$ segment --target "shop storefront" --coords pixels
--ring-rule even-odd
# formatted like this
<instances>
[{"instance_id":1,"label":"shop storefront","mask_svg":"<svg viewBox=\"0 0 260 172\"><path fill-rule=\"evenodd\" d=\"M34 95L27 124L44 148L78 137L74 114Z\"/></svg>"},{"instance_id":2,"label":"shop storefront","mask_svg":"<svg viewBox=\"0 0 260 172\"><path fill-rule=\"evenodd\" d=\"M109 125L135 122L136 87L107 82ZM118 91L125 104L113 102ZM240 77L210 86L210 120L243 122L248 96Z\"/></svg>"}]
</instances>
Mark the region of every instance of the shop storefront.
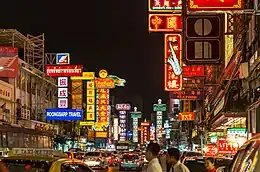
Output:
<instances>
[{"instance_id":1,"label":"shop storefront","mask_svg":"<svg viewBox=\"0 0 260 172\"><path fill-rule=\"evenodd\" d=\"M14 113L14 87L12 85L0 80L0 121L9 123L13 123L15 122Z\"/></svg>"}]
</instances>

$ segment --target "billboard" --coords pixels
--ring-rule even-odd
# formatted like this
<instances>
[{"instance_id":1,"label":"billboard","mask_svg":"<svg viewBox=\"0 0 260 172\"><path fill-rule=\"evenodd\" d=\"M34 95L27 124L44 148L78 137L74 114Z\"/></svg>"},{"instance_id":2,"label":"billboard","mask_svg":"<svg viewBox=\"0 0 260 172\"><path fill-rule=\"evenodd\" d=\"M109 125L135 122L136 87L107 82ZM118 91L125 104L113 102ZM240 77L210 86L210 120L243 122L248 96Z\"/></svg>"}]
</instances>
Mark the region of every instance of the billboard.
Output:
<instances>
[{"instance_id":1,"label":"billboard","mask_svg":"<svg viewBox=\"0 0 260 172\"><path fill-rule=\"evenodd\" d=\"M59 65L66 65L70 64L70 54L68 53L57 53L56 56L56 64Z\"/></svg>"},{"instance_id":2,"label":"billboard","mask_svg":"<svg viewBox=\"0 0 260 172\"><path fill-rule=\"evenodd\" d=\"M71 88L72 100L71 105L72 103L72 108L75 109L82 109L83 101L83 82L80 80L72 80L71 83Z\"/></svg>"},{"instance_id":3,"label":"billboard","mask_svg":"<svg viewBox=\"0 0 260 172\"><path fill-rule=\"evenodd\" d=\"M86 115L86 120L89 121L94 121L95 119L95 101L96 103L95 98L95 86L94 81L87 81L87 100Z\"/></svg>"},{"instance_id":4,"label":"billboard","mask_svg":"<svg viewBox=\"0 0 260 172\"><path fill-rule=\"evenodd\" d=\"M107 78L95 78L95 84L96 88L108 88L110 89L115 88L115 83L113 79Z\"/></svg>"},{"instance_id":5,"label":"billboard","mask_svg":"<svg viewBox=\"0 0 260 172\"><path fill-rule=\"evenodd\" d=\"M69 79L74 80L94 80L95 78L95 72L84 72L83 71L82 76L73 76Z\"/></svg>"},{"instance_id":6,"label":"billboard","mask_svg":"<svg viewBox=\"0 0 260 172\"><path fill-rule=\"evenodd\" d=\"M76 109L63 109L58 108L54 109L46 109L46 120L82 120L83 114L82 110Z\"/></svg>"},{"instance_id":7,"label":"billboard","mask_svg":"<svg viewBox=\"0 0 260 172\"><path fill-rule=\"evenodd\" d=\"M187 15L185 22L185 44L186 44L184 53L185 59L186 64L197 64L204 65L205 63L212 64L219 64L222 60L224 56L224 43L223 45L224 39L224 16L220 14L216 14L212 15Z\"/></svg>"},{"instance_id":8,"label":"billboard","mask_svg":"<svg viewBox=\"0 0 260 172\"><path fill-rule=\"evenodd\" d=\"M18 48L9 47L1 46L0 47L0 57L13 57L18 56Z\"/></svg>"},{"instance_id":9,"label":"billboard","mask_svg":"<svg viewBox=\"0 0 260 172\"><path fill-rule=\"evenodd\" d=\"M119 122L118 118L114 118L114 124L113 122L114 127L113 125L114 133L113 131L114 139L114 140L118 140L118 138L119 130L118 132L119 126Z\"/></svg>"},{"instance_id":10,"label":"billboard","mask_svg":"<svg viewBox=\"0 0 260 172\"><path fill-rule=\"evenodd\" d=\"M182 19L181 15L177 14L149 14L149 32L181 32L182 30Z\"/></svg>"},{"instance_id":11,"label":"billboard","mask_svg":"<svg viewBox=\"0 0 260 172\"><path fill-rule=\"evenodd\" d=\"M150 134L149 136L150 127L150 123L148 122L142 122L141 125L143 128L143 142L145 143L149 141L150 137L149 138Z\"/></svg>"},{"instance_id":12,"label":"billboard","mask_svg":"<svg viewBox=\"0 0 260 172\"><path fill-rule=\"evenodd\" d=\"M1 57L0 55L0 77L1 77L17 78L18 77L19 61L19 60L18 56L10 57Z\"/></svg>"},{"instance_id":13,"label":"billboard","mask_svg":"<svg viewBox=\"0 0 260 172\"><path fill-rule=\"evenodd\" d=\"M82 75L82 71L83 67L82 65L46 65L45 67L46 75L50 77L67 77L76 76L80 76Z\"/></svg>"},{"instance_id":14,"label":"billboard","mask_svg":"<svg viewBox=\"0 0 260 172\"><path fill-rule=\"evenodd\" d=\"M164 59L165 71L165 85L164 87L166 91L178 91L182 89L182 59L181 54L182 48L182 38L180 34L165 34L165 55Z\"/></svg>"},{"instance_id":15,"label":"billboard","mask_svg":"<svg viewBox=\"0 0 260 172\"><path fill-rule=\"evenodd\" d=\"M181 121L191 121L195 120L195 113L193 112L183 112L178 114L178 119Z\"/></svg>"},{"instance_id":16,"label":"billboard","mask_svg":"<svg viewBox=\"0 0 260 172\"><path fill-rule=\"evenodd\" d=\"M98 88L96 89L97 105L97 123L99 123L99 125L105 126L107 127L109 123L109 93L109 89L105 88Z\"/></svg>"},{"instance_id":17,"label":"billboard","mask_svg":"<svg viewBox=\"0 0 260 172\"><path fill-rule=\"evenodd\" d=\"M175 11L179 11L182 12L180 11L182 8L182 1L178 0L148 0L149 6L149 11L152 12L173 12L175 9Z\"/></svg>"},{"instance_id":18,"label":"billboard","mask_svg":"<svg viewBox=\"0 0 260 172\"><path fill-rule=\"evenodd\" d=\"M58 77L58 108L68 108L68 77Z\"/></svg>"},{"instance_id":19,"label":"billboard","mask_svg":"<svg viewBox=\"0 0 260 172\"><path fill-rule=\"evenodd\" d=\"M131 105L129 104L116 104L116 110L120 111L121 110L125 111L124 110L126 111L131 110Z\"/></svg>"},{"instance_id":20,"label":"billboard","mask_svg":"<svg viewBox=\"0 0 260 172\"><path fill-rule=\"evenodd\" d=\"M207 11L224 10L242 10L244 6L244 1L240 0L227 0L229 1L221 0L213 0L209 1L201 0L188 0L188 10L199 11L204 10L202 11Z\"/></svg>"},{"instance_id":21,"label":"billboard","mask_svg":"<svg viewBox=\"0 0 260 172\"><path fill-rule=\"evenodd\" d=\"M120 137L119 136L119 141L126 141L127 131L127 127L126 129L127 125L127 120L126 111L119 111L119 131L120 129L119 133Z\"/></svg>"}]
</instances>

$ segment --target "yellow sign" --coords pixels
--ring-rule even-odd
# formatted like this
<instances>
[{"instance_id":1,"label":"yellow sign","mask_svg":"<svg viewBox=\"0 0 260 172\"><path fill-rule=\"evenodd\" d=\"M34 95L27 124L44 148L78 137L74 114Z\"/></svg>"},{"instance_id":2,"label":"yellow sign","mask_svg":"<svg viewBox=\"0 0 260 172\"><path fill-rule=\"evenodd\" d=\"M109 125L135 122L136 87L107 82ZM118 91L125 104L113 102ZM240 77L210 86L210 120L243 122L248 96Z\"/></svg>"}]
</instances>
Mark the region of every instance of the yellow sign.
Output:
<instances>
[{"instance_id":1,"label":"yellow sign","mask_svg":"<svg viewBox=\"0 0 260 172\"><path fill-rule=\"evenodd\" d=\"M87 102L86 115L86 119L89 121L94 121L95 119L95 86L94 81L88 81L87 84Z\"/></svg>"},{"instance_id":2,"label":"yellow sign","mask_svg":"<svg viewBox=\"0 0 260 172\"><path fill-rule=\"evenodd\" d=\"M80 122L80 126L93 126L94 125L94 121L88 121L84 122Z\"/></svg>"},{"instance_id":3,"label":"yellow sign","mask_svg":"<svg viewBox=\"0 0 260 172\"><path fill-rule=\"evenodd\" d=\"M107 138L107 132L96 132L96 138Z\"/></svg>"},{"instance_id":4,"label":"yellow sign","mask_svg":"<svg viewBox=\"0 0 260 172\"><path fill-rule=\"evenodd\" d=\"M72 75L71 80L94 80L95 76L95 73L93 72L83 72L83 76L73 76Z\"/></svg>"},{"instance_id":5,"label":"yellow sign","mask_svg":"<svg viewBox=\"0 0 260 172\"><path fill-rule=\"evenodd\" d=\"M104 70L100 70L99 73L99 77L102 78L106 78L108 76L108 72L107 71L103 69Z\"/></svg>"},{"instance_id":6,"label":"yellow sign","mask_svg":"<svg viewBox=\"0 0 260 172\"><path fill-rule=\"evenodd\" d=\"M101 88L99 89L104 88L108 88L110 89L115 88L115 83L113 79L107 78L96 78L95 80L95 84L96 88Z\"/></svg>"}]
</instances>

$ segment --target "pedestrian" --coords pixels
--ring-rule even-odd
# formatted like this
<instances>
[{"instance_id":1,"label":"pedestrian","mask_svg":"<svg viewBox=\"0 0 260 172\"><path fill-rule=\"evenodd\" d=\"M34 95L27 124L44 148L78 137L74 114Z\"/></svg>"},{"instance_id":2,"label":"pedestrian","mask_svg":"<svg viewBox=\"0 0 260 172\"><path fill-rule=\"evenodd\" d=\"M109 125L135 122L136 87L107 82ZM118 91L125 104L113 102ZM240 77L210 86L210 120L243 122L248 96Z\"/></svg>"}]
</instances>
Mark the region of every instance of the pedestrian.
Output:
<instances>
[{"instance_id":1,"label":"pedestrian","mask_svg":"<svg viewBox=\"0 0 260 172\"><path fill-rule=\"evenodd\" d=\"M180 161L180 153L179 149L175 148L171 148L167 150L167 162L169 166L168 172L190 172L188 168L182 163Z\"/></svg>"},{"instance_id":2,"label":"pedestrian","mask_svg":"<svg viewBox=\"0 0 260 172\"><path fill-rule=\"evenodd\" d=\"M216 172L217 171L215 167L214 166L214 159L210 157L208 158L207 158L205 162L206 172Z\"/></svg>"},{"instance_id":3,"label":"pedestrian","mask_svg":"<svg viewBox=\"0 0 260 172\"><path fill-rule=\"evenodd\" d=\"M162 168L159 161L158 156L159 150L160 152L160 147L158 143L150 143L147 147L145 155L147 160L148 162L149 160L149 162L146 172L162 172Z\"/></svg>"},{"instance_id":4,"label":"pedestrian","mask_svg":"<svg viewBox=\"0 0 260 172\"><path fill-rule=\"evenodd\" d=\"M163 172L167 172L167 162L166 158L167 154L166 156L167 152L165 150L159 157L159 161L161 165Z\"/></svg>"}]
</instances>

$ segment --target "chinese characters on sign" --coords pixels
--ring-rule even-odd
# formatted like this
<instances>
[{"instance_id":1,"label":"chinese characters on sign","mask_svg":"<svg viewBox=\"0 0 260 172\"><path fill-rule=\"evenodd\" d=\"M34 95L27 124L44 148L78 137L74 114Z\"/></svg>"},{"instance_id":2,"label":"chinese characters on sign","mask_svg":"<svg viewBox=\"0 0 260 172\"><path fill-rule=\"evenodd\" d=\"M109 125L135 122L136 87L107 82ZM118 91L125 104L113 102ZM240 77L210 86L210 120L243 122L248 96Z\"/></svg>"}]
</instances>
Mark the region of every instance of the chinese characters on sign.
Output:
<instances>
[{"instance_id":1,"label":"chinese characters on sign","mask_svg":"<svg viewBox=\"0 0 260 172\"><path fill-rule=\"evenodd\" d=\"M97 107L97 122L101 124L106 127L108 126L109 114L109 89L107 88L98 88L97 91L98 104Z\"/></svg>"},{"instance_id":2,"label":"chinese characters on sign","mask_svg":"<svg viewBox=\"0 0 260 172\"><path fill-rule=\"evenodd\" d=\"M180 34L165 34L165 56L164 60L165 66L165 90L168 91L178 91L182 89L182 78L181 71L182 71L181 67L182 63L181 53L182 41L181 43L182 38Z\"/></svg>"},{"instance_id":3,"label":"chinese characters on sign","mask_svg":"<svg viewBox=\"0 0 260 172\"><path fill-rule=\"evenodd\" d=\"M148 0L149 2L149 11L152 12L173 12L173 10L181 10L182 8L182 1L180 0Z\"/></svg>"},{"instance_id":4,"label":"chinese characters on sign","mask_svg":"<svg viewBox=\"0 0 260 172\"><path fill-rule=\"evenodd\" d=\"M188 9L191 10L197 11L200 10L242 10L244 5L242 0L212 0L208 1L202 0L188 0Z\"/></svg>"},{"instance_id":5,"label":"chinese characters on sign","mask_svg":"<svg viewBox=\"0 0 260 172\"><path fill-rule=\"evenodd\" d=\"M178 116L180 121L191 121L195 120L195 113L193 112L182 112L181 114L180 112Z\"/></svg>"},{"instance_id":6,"label":"chinese characters on sign","mask_svg":"<svg viewBox=\"0 0 260 172\"><path fill-rule=\"evenodd\" d=\"M203 77L205 76L204 71L204 66L202 65L197 65L195 66L184 66L182 67L183 71L182 73L183 77Z\"/></svg>"},{"instance_id":7,"label":"chinese characters on sign","mask_svg":"<svg viewBox=\"0 0 260 172\"><path fill-rule=\"evenodd\" d=\"M149 141L150 137L149 138L149 133L150 127L149 129L150 123L148 122L142 122L141 125L143 128L143 142L146 143Z\"/></svg>"},{"instance_id":8,"label":"chinese characters on sign","mask_svg":"<svg viewBox=\"0 0 260 172\"><path fill-rule=\"evenodd\" d=\"M68 78L66 77L58 77L58 108L68 108Z\"/></svg>"},{"instance_id":9,"label":"chinese characters on sign","mask_svg":"<svg viewBox=\"0 0 260 172\"><path fill-rule=\"evenodd\" d=\"M173 31L177 32L181 32L182 28L182 19L181 15L171 14L150 14L149 17L149 32L173 32Z\"/></svg>"},{"instance_id":10,"label":"chinese characters on sign","mask_svg":"<svg viewBox=\"0 0 260 172\"><path fill-rule=\"evenodd\" d=\"M86 112L87 118L86 116L87 121L94 121L95 119L95 86L94 81L87 81L87 107Z\"/></svg>"},{"instance_id":11,"label":"chinese characters on sign","mask_svg":"<svg viewBox=\"0 0 260 172\"><path fill-rule=\"evenodd\" d=\"M200 91L178 91L174 92L170 92L170 98L173 99L188 100L202 100L202 92Z\"/></svg>"},{"instance_id":12,"label":"chinese characters on sign","mask_svg":"<svg viewBox=\"0 0 260 172\"><path fill-rule=\"evenodd\" d=\"M130 112L132 120L133 120L133 141L134 143L138 143L138 126L139 122L138 124L138 119L142 117L142 113L139 111L137 111L137 107L134 107L134 111L132 112Z\"/></svg>"},{"instance_id":13,"label":"chinese characters on sign","mask_svg":"<svg viewBox=\"0 0 260 172\"><path fill-rule=\"evenodd\" d=\"M126 125L127 124L126 119L127 121L126 111L119 111L119 131L120 129L119 134L120 134L119 141L126 141L127 132Z\"/></svg>"}]
</instances>

